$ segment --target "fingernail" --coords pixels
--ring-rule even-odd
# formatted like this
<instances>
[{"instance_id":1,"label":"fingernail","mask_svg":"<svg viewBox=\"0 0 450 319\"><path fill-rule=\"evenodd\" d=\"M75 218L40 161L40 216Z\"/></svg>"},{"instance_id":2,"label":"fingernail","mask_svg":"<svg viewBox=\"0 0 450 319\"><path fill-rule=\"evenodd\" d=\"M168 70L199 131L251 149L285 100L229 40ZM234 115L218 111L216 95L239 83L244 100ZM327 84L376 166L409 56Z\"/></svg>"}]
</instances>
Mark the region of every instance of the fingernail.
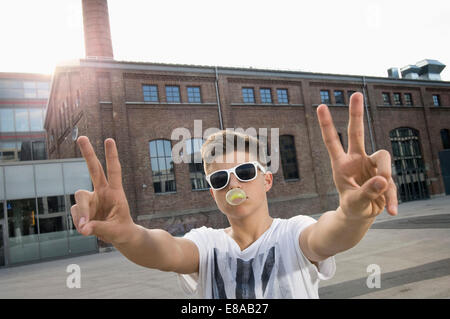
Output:
<instances>
[{"instance_id":1,"label":"fingernail","mask_svg":"<svg viewBox=\"0 0 450 319\"><path fill-rule=\"evenodd\" d=\"M378 182L375 182L374 185L374 187L376 191L380 191L383 187L382 183Z\"/></svg>"},{"instance_id":2,"label":"fingernail","mask_svg":"<svg viewBox=\"0 0 450 319\"><path fill-rule=\"evenodd\" d=\"M398 212L397 207L398 206L392 205L390 207L391 212L395 214L396 216Z\"/></svg>"},{"instance_id":3,"label":"fingernail","mask_svg":"<svg viewBox=\"0 0 450 319\"><path fill-rule=\"evenodd\" d=\"M86 220L84 217L81 217L79 221L79 226L81 227L85 224Z\"/></svg>"}]
</instances>

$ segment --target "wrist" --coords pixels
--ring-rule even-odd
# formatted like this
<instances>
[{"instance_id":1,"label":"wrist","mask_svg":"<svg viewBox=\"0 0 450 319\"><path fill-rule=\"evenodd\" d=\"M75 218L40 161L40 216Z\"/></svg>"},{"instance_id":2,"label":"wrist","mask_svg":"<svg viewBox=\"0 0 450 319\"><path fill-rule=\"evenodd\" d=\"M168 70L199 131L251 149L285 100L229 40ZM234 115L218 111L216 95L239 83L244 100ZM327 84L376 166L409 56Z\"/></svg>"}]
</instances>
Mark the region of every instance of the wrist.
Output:
<instances>
[{"instance_id":1,"label":"wrist","mask_svg":"<svg viewBox=\"0 0 450 319\"><path fill-rule=\"evenodd\" d=\"M125 228L112 244L117 248L132 245L137 242L139 241L139 239L142 235L142 233L143 227L134 223L135 222L131 222L129 226Z\"/></svg>"},{"instance_id":2,"label":"wrist","mask_svg":"<svg viewBox=\"0 0 450 319\"><path fill-rule=\"evenodd\" d=\"M351 214L343 209L340 205L336 210L336 214L345 221L350 222L366 223L371 224L375 219L375 217L371 217L363 214Z\"/></svg>"}]
</instances>

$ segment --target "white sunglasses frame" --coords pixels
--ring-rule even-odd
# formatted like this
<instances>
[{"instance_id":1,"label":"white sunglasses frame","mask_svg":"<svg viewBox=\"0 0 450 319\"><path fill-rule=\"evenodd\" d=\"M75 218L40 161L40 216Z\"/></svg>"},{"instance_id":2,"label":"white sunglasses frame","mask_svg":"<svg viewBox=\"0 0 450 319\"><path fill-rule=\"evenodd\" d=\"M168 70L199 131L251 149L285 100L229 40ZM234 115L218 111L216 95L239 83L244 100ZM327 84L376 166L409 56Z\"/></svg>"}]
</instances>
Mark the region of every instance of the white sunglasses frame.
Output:
<instances>
[{"instance_id":1,"label":"white sunglasses frame","mask_svg":"<svg viewBox=\"0 0 450 319\"><path fill-rule=\"evenodd\" d=\"M258 167L265 175L267 171L258 161L253 161L251 162L247 162L241 163L237 165L234 167L227 169L223 169L217 170L209 174L205 177L207 181L211 188L212 189L217 191L222 189L226 187L229 184L230 178L231 173L233 173L238 180L242 182L249 182L255 179L258 175ZM243 180L238 177L235 171L236 168L245 164L253 164L256 169L256 173L254 177L252 179L248 180ZM210 178L214 173L220 172L221 171L225 171L227 174L227 181L225 185L223 187L219 188L215 188L211 185Z\"/></svg>"}]
</instances>

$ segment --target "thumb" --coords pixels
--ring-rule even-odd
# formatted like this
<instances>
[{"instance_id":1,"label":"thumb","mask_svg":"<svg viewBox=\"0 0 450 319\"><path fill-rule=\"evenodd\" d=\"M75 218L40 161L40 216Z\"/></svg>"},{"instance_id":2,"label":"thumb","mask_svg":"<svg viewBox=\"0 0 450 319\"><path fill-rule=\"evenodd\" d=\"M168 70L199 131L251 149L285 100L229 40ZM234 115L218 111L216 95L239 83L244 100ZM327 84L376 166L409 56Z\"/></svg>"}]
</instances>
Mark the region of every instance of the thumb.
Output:
<instances>
[{"instance_id":1,"label":"thumb","mask_svg":"<svg viewBox=\"0 0 450 319\"><path fill-rule=\"evenodd\" d=\"M106 221L101 221L93 220L86 222L83 216L80 220L80 233L85 236L89 236L94 235L98 237L107 237L108 231L108 226Z\"/></svg>"},{"instance_id":2,"label":"thumb","mask_svg":"<svg viewBox=\"0 0 450 319\"><path fill-rule=\"evenodd\" d=\"M380 195L384 193L388 185L388 182L384 177L380 176L374 176L363 184L360 189L361 194L360 195L364 198L370 201L377 199Z\"/></svg>"}]
</instances>

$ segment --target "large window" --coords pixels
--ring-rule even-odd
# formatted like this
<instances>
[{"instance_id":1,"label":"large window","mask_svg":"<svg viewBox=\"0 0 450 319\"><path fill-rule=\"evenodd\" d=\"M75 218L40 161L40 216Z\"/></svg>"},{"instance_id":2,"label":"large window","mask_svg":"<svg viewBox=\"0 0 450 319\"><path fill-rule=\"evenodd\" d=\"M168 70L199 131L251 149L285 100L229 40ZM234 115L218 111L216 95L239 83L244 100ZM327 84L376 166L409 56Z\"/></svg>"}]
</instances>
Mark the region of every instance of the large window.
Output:
<instances>
[{"instance_id":1,"label":"large window","mask_svg":"<svg viewBox=\"0 0 450 319\"><path fill-rule=\"evenodd\" d=\"M144 101L147 102L157 102L159 101L158 96L158 87L155 85L144 85L142 86L143 90Z\"/></svg>"},{"instance_id":2,"label":"large window","mask_svg":"<svg viewBox=\"0 0 450 319\"><path fill-rule=\"evenodd\" d=\"M345 103L344 96L344 92L340 90L336 90L335 92L334 90L335 104L341 105L344 105Z\"/></svg>"},{"instance_id":3,"label":"large window","mask_svg":"<svg viewBox=\"0 0 450 319\"><path fill-rule=\"evenodd\" d=\"M166 101L170 103L179 103L181 102L180 95L180 90L178 86L166 86Z\"/></svg>"},{"instance_id":4,"label":"large window","mask_svg":"<svg viewBox=\"0 0 450 319\"><path fill-rule=\"evenodd\" d=\"M394 105L399 106L403 105L401 97L401 94L399 93L393 93L394 101Z\"/></svg>"},{"instance_id":5,"label":"large window","mask_svg":"<svg viewBox=\"0 0 450 319\"><path fill-rule=\"evenodd\" d=\"M386 92L383 92L382 95L383 101L383 105L387 106L391 105L390 94Z\"/></svg>"},{"instance_id":6,"label":"large window","mask_svg":"<svg viewBox=\"0 0 450 319\"><path fill-rule=\"evenodd\" d=\"M289 102L288 94L288 90L286 89L277 89L277 93L278 101L279 104L288 104Z\"/></svg>"},{"instance_id":7,"label":"large window","mask_svg":"<svg viewBox=\"0 0 450 319\"><path fill-rule=\"evenodd\" d=\"M436 106L441 106L440 96L436 94L432 96L433 101L433 105Z\"/></svg>"},{"instance_id":8,"label":"large window","mask_svg":"<svg viewBox=\"0 0 450 319\"><path fill-rule=\"evenodd\" d=\"M190 103L201 103L201 98L200 87L187 87L188 101Z\"/></svg>"},{"instance_id":9,"label":"large window","mask_svg":"<svg viewBox=\"0 0 450 319\"><path fill-rule=\"evenodd\" d=\"M0 198L6 194L6 201L8 233L7 237L8 263L13 264L41 259L93 251L97 251L97 239L93 236L85 237L78 233L71 223L69 197L73 197L73 193L79 189L92 190L88 169L85 162L66 162L64 163L52 163L25 165L9 165L4 167L5 175L0 174L0 183L7 185L5 193L1 192Z\"/></svg>"},{"instance_id":10,"label":"large window","mask_svg":"<svg viewBox=\"0 0 450 319\"><path fill-rule=\"evenodd\" d=\"M426 180L427 181L426 173L420 145L419 133L416 129L405 127L400 127L389 132L393 154L393 161L396 173L395 177L401 201L405 201L428 198L429 196Z\"/></svg>"},{"instance_id":11,"label":"large window","mask_svg":"<svg viewBox=\"0 0 450 319\"><path fill-rule=\"evenodd\" d=\"M173 161L172 158L172 151L171 142L168 140L155 140L149 142L151 164L154 192L157 193L176 192L176 187Z\"/></svg>"},{"instance_id":12,"label":"large window","mask_svg":"<svg viewBox=\"0 0 450 319\"><path fill-rule=\"evenodd\" d=\"M441 138L443 146L443 149L450 149L450 134L449 129L441 129L440 134L441 134Z\"/></svg>"},{"instance_id":13,"label":"large window","mask_svg":"<svg viewBox=\"0 0 450 319\"><path fill-rule=\"evenodd\" d=\"M40 108L15 108L17 109L9 108L0 108L0 132L22 132L39 131L43 131L44 118L45 114L44 109Z\"/></svg>"},{"instance_id":14,"label":"large window","mask_svg":"<svg viewBox=\"0 0 450 319\"><path fill-rule=\"evenodd\" d=\"M413 106L413 102L412 95L411 93L406 93L404 94L405 104L407 106Z\"/></svg>"},{"instance_id":15,"label":"large window","mask_svg":"<svg viewBox=\"0 0 450 319\"><path fill-rule=\"evenodd\" d=\"M286 180L299 179L299 175L297 162L296 151L294 140L294 137L290 135L282 135L279 139L280 155L284 178Z\"/></svg>"},{"instance_id":16,"label":"large window","mask_svg":"<svg viewBox=\"0 0 450 319\"><path fill-rule=\"evenodd\" d=\"M207 189L210 187L206 180L203 166L203 162L201 156L201 148L203 143L203 139L197 138L193 138L195 139L190 139L186 141L186 150L190 157L189 168L190 178L192 190L202 190Z\"/></svg>"},{"instance_id":17,"label":"large window","mask_svg":"<svg viewBox=\"0 0 450 319\"><path fill-rule=\"evenodd\" d=\"M14 118L14 109L0 109L0 132L13 132L15 131Z\"/></svg>"},{"instance_id":18,"label":"large window","mask_svg":"<svg viewBox=\"0 0 450 319\"><path fill-rule=\"evenodd\" d=\"M49 96L49 82L37 81L22 80L8 79L0 79L0 98L7 99L47 99Z\"/></svg>"},{"instance_id":19,"label":"large window","mask_svg":"<svg viewBox=\"0 0 450 319\"><path fill-rule=\"evenodd\" d=\"M327 90L321 90L320 93L321 103L325 104L329 104L331 103L329 91Z\"/></svg>"},{"instance_id":20,"label":"large window","mask_svg":"<svg viewBox=\"0 0 450 319\"><path fill-rule=\"evenodd\" d=\"M252 88L242 88L242 92L243 102L246 103L255 103L254 93L254 89Z\"/></svg>"},{"instance_id":21,"label":"large window","mask_svg":"<svg viewBox=\"0 0 450 319\"><path fill-rule=\"evenodd\" d=\"M272 103L271 90L270 88L261 88L260 91L261 103L267 104L271 104Z\"/></svg>"}]
</instances>

